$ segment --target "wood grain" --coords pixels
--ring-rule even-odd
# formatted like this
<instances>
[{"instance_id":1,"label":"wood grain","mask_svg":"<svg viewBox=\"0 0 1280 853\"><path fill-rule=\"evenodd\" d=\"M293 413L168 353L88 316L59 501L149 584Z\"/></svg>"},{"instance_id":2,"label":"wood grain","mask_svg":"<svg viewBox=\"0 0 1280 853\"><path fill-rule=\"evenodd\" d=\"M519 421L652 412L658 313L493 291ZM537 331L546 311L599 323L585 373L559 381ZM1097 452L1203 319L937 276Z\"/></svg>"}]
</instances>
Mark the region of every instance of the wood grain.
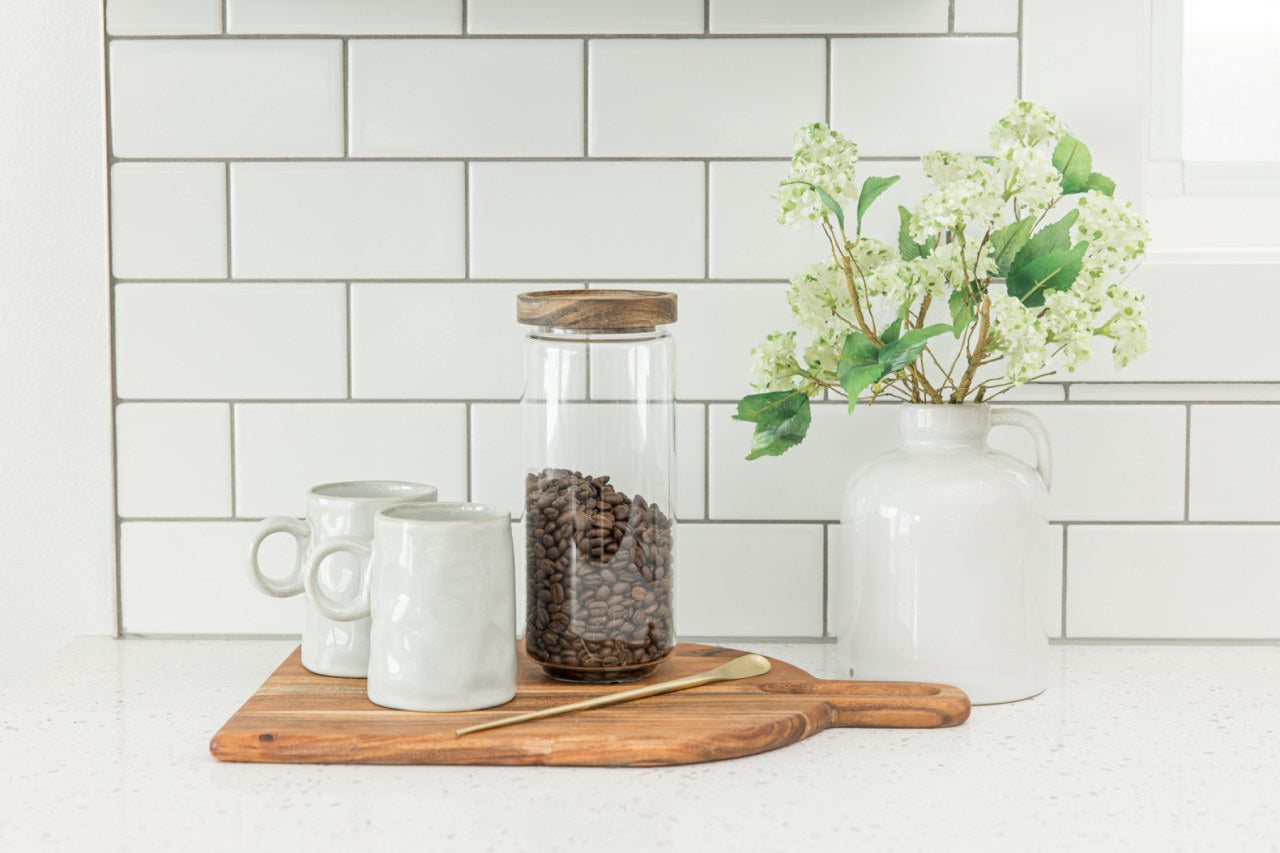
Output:
<instances>
[{"instance_id":1,"label":"wood grain","mask_svg":"<svg viewBox=\"0 0 1280 853\"><path fill-rule=\"evenodd\" d=\"M639 290L575 289L525 292L517 295L517 321L526 325L583 330L639 331L677 322L677 296L670 292Z\"/></svg>"},{"instance_id":2,"label":"wood grain","mask_svg":"<svg viewBox=\"0 0 1280 853\"><path fill-rule=\"evenodd\" d=\"M771 672L751 679L713 684L684 691L459 737L453 732L461 727L630 688L636 685L578 685L552 681L521 650L517 699L486 711L423 713L391 710L368 702L364 680L318 676L303 668L296 649L214 736L209 747L215 758L229 761L307 763L654 766L692 763L749 755L785 746L831 727L941 727L962 724L971 710L967 696L957 688L935 684L820 680L787 663L773 660ZM652 678L662 680L700 673L743 653L719 647L680 643Z\"/></svg>"}]
</instances>

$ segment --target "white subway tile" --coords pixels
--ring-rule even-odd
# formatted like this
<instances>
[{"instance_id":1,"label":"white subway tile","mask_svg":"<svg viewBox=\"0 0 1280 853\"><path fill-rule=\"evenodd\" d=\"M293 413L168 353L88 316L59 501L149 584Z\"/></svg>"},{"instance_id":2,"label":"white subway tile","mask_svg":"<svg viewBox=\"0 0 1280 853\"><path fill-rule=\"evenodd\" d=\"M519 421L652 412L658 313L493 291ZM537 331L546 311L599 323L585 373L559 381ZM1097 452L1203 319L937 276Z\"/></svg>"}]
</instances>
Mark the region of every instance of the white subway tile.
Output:
<instances>
[{"instance_id":1,"label":"white subway tile","mask_svg":"<svg viewBox=\"0 0 1280 853\"><path fill-rule=\"evenodd\" d=\"M470 410L470 470L471 500L494 504L509 510L514 520L522 517L524 506L524 478L526 470L522 442L522 422L521 409L518 404L473 404Z\"/></svg>"},{"instance_id":2,"label":"white subway tile","mask_svg":"<svg viewBox=\"0 0 1280 853\"><path fill-rule=\"evenodd\" d=\"M956 32L1007 33L1017 33L1019 25L1019 0L955 0L954 23Z\"/></svg>"},{"instance_id":3,"label":"white subway tile","mask_svg":"<svg viewBox=\"0 0 1280 853\"><path fill-rule=\"evenodd\" d=\"M172 398L310 398L346 396L346 315L344 285L333 283L270 283L223 282L206 284L171 283L117 284L115 298L115 351L118 394L123 399Z\"/></svg>"},{"instance_id":4,"label":"white subway tile","mask_svg":"<svg viewBox=\"0 0 1280 853\"><path fill-rule=\"evenodd\" d=\"M508 508L514 519L521 516L524 504L523 481L526 463L522 453L522 422L520 406L516 404L473 404L471 408L471 499ZM677 456L675 505L678 519L701 519L704 514L704 467L705 449L703 407L695 403L676 407L676 436Z\"/></svg>"},{"instance_id":5,"label":"white subway tile","mask_svg":"<svg viewBox=\"0 0 1280 853\"><path fill-rule=\"evenodd\" d=\"M727 279L791 278L807 265L830 258L830 246L819 227L793 229L776 222L778 184L790 170L788 161L732 162L713 162L710 167L709 217L710 277ZM929 187L918 161L871 161L859 165L859 179L873 176L900 177L870 208L864 220L863 235L896 245L899 225L898 204L913 209Z\"/></svg>"},{"instance_id":6,"label":"white subway tile","mask_svg":"<svg viewBox=\"0 0 1280 853\"><path fill-rule=\"evenodd\" d=\"M1063 607L1063 558L1065 526L1052 524L1047 527L1043 544L1044 558L1040 565L1040 576L1037 580L1041 618L1047 635L1052 638L1062 637ZM851 579L845 565L841 546L841 525L833 524L828 526L828 590L827 617L828 635L836 637L840 626L846 623L849 617L847 606Z\"/></svg>"},{"instance_id":7,"label":"white subway tile","mask_svg":"<svg viewBox=\"0 0 1280 853\"><path fill-rule=\"evenodd\" d=\"M631 0L522 0L518 4L505 0L469 0L467 7L467 31L473 34L496 33L506 34L635 33L702 33L704 24L704 9L702 0L647 0L643 3L636 3Z\"/></svg>"},{"instance_id":8,"label":"white subway tile","mask_svg":"<svg viewBox=\"0 0 1280 853\"><path fill-rule=\"evenodd\" d=\"M705 515L705 407L698 404L684 404L676 406L676 495L675 504L677 519L702 519Z\"/></svg>"},{"instance_id":9,"label":"white subway tile","mask_svg":"<svg viewBox=\"0 0 1280 853\"><path fill-rule=\"evenodd\" d=\"M1275 452L1276 440L1280 433L1280 406L1191 406L1189 516L1192 520L1233 521L1280 521L1280 455Z\"/></svg>"},{"instance_id":10,"label":"white subway tile","mask_svg":"<svg viewBox=\"0 0 1280 853\"><path fill-rule=\"evenodd\" d=\"M461 163L238 163L231 166L232 267L234 276L266 278L426 278L461 277L464 273L463 242L463 173Z\"/></svg>"},{"instance_id":11,"label":"white subway tile","mask_svg":"<svg viewBox=\"0 0 1280 853\"><path fill-rule=\"evenodd\" d=\"M1280 385L1270 384L1225 382L1221 383L1170 383L1148 384L1127 383L1071 384L1069 398L1073 401L1150 401L1183 402L1199 401L1210 402L1259 402L1280 400Z\"/></svg>"},{"instance_id":12,"label":"white subway tile","mask_svg":"<svg viewBox=\"0 0 1280 853\"><path fill-rule=\"evenodd\" d=\"M1190 526L1072 526L1068 532L1067 635L1071 637L1258 639L1280 639L1280 612L1274 604L1280 596L1280 573L1270 570L1280 549L1280 527L1194 525Z\"/></svg>"},{"instance_id":13,"label":"white subway tile","mask_svg":"<svg viewBox=\"0 0 1280 853\"><path fill-rule=\"evenodd\" d=\"M709 519L781 519L838 521L843 493L848 478L869 459L898 445L898 406L892 403L880 403L858 408L849 416L845 402L830 404L812 403L812 425L804 442L778 457L764 457L746 462L754 424L731 420L736 407L729 405L712 405L709 410L710 458Z\"/></svg>"},{"instance_id":14,"label":"white subway tile","mask_svg":"<svg viewBox=\"0 0 1280 853\"><path fill-rule=\"evenodd\" d=\"M1184 513L1186 438L1186 414L1183 406L1139 405L1031 405L1023 407L1041 419L1048 433L1053 457L1053 480L1049 503L1050 519L1057 521L1121 521L1182 520ZM1021 430L997 427L991 434L991 447L1014 455L1031 464L1035 456L1031 438Z\"/></svg>"},{"instance_id":15,"label":"white subway tile","mask_svg":"<svg viewBox=\"0 0 1280 853\"><path fill-rule=\"evenodd\" d=\"M111 252L113 273L119 278L221 278L227 274L227 248L225 166L218 163L116 163L111 170Z\"/></svg>"},{"instance_id":16,"label":"white subway tile","mask_svg":"<svg viewBox=\"0 0 1280 853\"><path fill-rule=\"evenodd\" d=\"M829 244L818 227L798 230L777 223L774 217L778 203L772 198L789 169L788 161L763 161L759 162L713 162L710 167L709 268L711 278L789 278L804 267L829 255Z\"/></svg>"},{"instance_id":17,"label":"white subway tile","mask_svg":"<svg viewBox=\"0 0 1280 853\"><path fill-rule=\"evenodd\" d=\"M1150 334L1150 352L1134 360L1123 371L1114 369L1107 339L1095 338L1095 357L1074 374L1061 373L1060 378L1074 382L1280 382L1280 359L1275 358L1270 318L1280 312L1280 265L1261 263L1223 263L1165 262L1148 260L1130 274L1126 284L1146 296L1145 306ZM1228 291L1238 304L1251 306L1248 311L1205 310L1207 295ZM1228 341L1232 341L1230 358L1208 358L1200 347L1187 345L1189 341Z\"/></svg>"},{"instance_id":18,"label":"white subway tile","mask_svg":"<svg viewBox=\"0 0 1280 853\"><path fill-rule=\"evenodd\" d=\"M222 31L222 0L107 0L105 7L106 30L111 35L188 35L217 34Z\"/></svg>"},{"instance_id":19,"label":"white subway tile","mask_svg":"<svg viewBox=\"0 0 1280 853\"><path fill-rule=\"evenodd\" d=\"M1185 411L1178 406L1028 406L1047 426L1055 462L1049 509L1051 521L1171 520L1182 519L1185 448ZM876 404L847 415L843 403L813 405L813 423L804 443L781 456L745 461L753 425L731 420L731 406L711 406L710 518L838 520L844 483L855 469L878 453L898 446L897 409L891 404ZM992 432L990 445L1030 463L1035 456L1030 438L1019 430L1001 428Z\"/></svg>"},{"instance_id":20,"label":"white subway tile","mask_svg":"<svg viewBox=\"0 0 1280 853\"><path fill-rule=\"evenodd\" d=\"M231 495L231 443L229 406L221 403L197 404L168 403L152 404L126 404L116 407L117 512L122 517L228 517L232 514Z\"/></svg>"},{"instance_id":21,"label":"white subway tile","mask_svg":"<svg viewBox=\"0 0 1280 853\"><path fill-rule=\"evenodd\" d=\"M227 0L227 32L235 34L453 34L462 32L462 0L431 0L427 3L410 0Z\"/></svg>"},{"instance_id":22,"label":"white subway tile","mask_svg":"<svg viewBox=\"0 0 1280 853\"><path fill-rule=\"evenodd\" d=\"M1019 404L1023 402L1060 402L1066 399L1064 386L1049 380L1040 380L1012 388L997 399L997 405L1012 404Z\"/></svg>"},{"instance_id":23,"label":"white subway tile","mask_svg":"<svg viewBox=\"0 0 1280 853\"><path fill-rule=\"evenodd\" d=\"M396 399L519 399L523 386L524 367L523 342L525 328L514 323L516 295L530 288L523 285L475 283L428 284L397 282L393 283L356 283L351 285L352 391L355 398Z\"/></svg>"},{"instance_id":24,"label":"white subway tile","mask_svg":"<svg viewBox=\"0 0 1280 853\"><path fill-rule=\"evenodd\" d=\"M351 155L358 156L575 156L583 154L583 45L577 40L493 40L473 39L412 41L414 40L352 40L349 50Z\"/></svg>"},{"instance_id":25,"label":"white subway tile","mask_svg":"<svg viewBox=\"0 0 1280 853\"><path fill-rule=\"evenodd\" d=\"M948 20L948 0L897 0L891 3L880 0L710 0L710 28L714 33L919 33L946 32Z\"/></svg>"},{"instance_id":26,"label":"white subway tile","mask_svg":"<svg viewBox=\"0 0 1280 853\"><path fill-rule=\"evenodd\" d=\"M205 157L340 156L343 152L343 114L342 48L339 41L283 40L180 40L114 41L110 47L112 150L116 157Z\"/></svg>"},{"instance_id":27,"label":"white subway tile","mask_svg":"<svg viewBox=\"0 0 1280 853\"><path fill-rule=\"evenodd\" d=\"M588 149L593 156L700 156L704 155L789 156L792 134L797 126L821 119L825 112L825 43L818 39L666 40L659 39L621 40L609 39L590 42Z\"/></svg>"},{"instance_id":28,"label":"white subway tile","mask_svg":"<svg viewBox=\"0 0 1280 853\"><path fill-rule=\"evenodd\" d=\"M675 608L677 633L681 636L740 637L746 636L815 637L822 635L823 537L821 525L717 524L685 524L676 528Z\"/></svg>"},{"instance_id":29,"label":"white subway tile","mask_svg":"<svg viewBox=\"0 0 1280 853\"><path fill-rule=\"evenodd\" d=\"M769 332L794 328L794 321L781 284L718 284L650 285L677 295L679 320L671 329L676 341L676 388L679 399L712 400L736 400L752 391L750 384L751 349L761 343ZM725 323L727 314L733 317L732 323Z\"/></svg>"},{"instance_id":30,"label":"white subway tile","mask_svg":"<svg viewBox=\"0 0 1280 853\"><path fill-rule=\"evenodd\" d=\"M462 404L342 403L334 404L243 404L235 407L236 487L237 512L240 516L255 517L281 513L299 515L305 510L306 490L317 484L344 480L395 479L427 483L438 487L440 500L465 500L466 491L466 443L465 408Z\"/></svg>"},{"instance_id":31,"label":"white subway tile","mask_svg":"<svg viewBox=\"0 0 1280 853\"><path fill-rule=\"evenodd\" d=\"M657 163L599 162L553 163L497 163L472 163L470 180L471 276L479 278L702 278L704 271L704 165L686 162Z\"/></svg>"},{"instance_id":32,"label":"white subway tile","mask_svg":"<svg viewBox=\"0 0 1280 853\"><path fill-rule=\"evenodd\" d=\"M244 569L245 544L254 524L241 522L124 522L120 535L122 632L132 634L300 634L305 620L302 596L279 600L263 595L250 584ZM273 552L281 543L269 541L263 557L264 566L288 562L288 557Z\"/></svg>"},{"instance_id":33,"label":"white subway tile","mask_svg":"<svg viewBox=\"0 0 1280 853\"><path fill-rule=\"evenodd\" d=\"M946 38L832 39L831 124L858 144L861 156L917 155L939 149L983 153L989 151L988 132L992 123L1005 113L1017 93L1018 67L1018 41L1014 38ZM955 83L942 83L956 77L956 69L962 70Z\"/></svg>"}]
</instances>

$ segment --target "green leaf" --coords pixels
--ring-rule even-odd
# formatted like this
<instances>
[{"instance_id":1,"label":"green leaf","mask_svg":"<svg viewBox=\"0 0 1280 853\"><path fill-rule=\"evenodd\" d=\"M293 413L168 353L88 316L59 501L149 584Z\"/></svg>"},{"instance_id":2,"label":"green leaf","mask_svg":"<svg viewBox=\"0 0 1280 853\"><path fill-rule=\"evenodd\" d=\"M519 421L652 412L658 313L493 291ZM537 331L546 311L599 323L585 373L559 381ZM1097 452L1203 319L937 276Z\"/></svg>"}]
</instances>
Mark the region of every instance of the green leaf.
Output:
<instances>
[{"instance_id":1,"label":"green leaf","mask_svg":"<svg viewBox=\"0 0 1280 853\"><path fill-rule=\"evenodd\" d=\"M848 398L850 412L854 409L857 397L866 389L883 377L886 372L883 366L879 364L863 365L849 371L840 379L840 383Z\"/></svg>"},{"instance_id":2,"label":"green leaf","mask_svg":"<svg viewBox=\"0 0 1280 853\"><path fill-rule=\"evenodd\" d=\"M878 360L879 349L861 332L854 331L847 334L844 340L837 369L837 378L842 380L848 373L860 368L869 364L876 364Z\"/></svg>"},{"instance_id":3,"label":"green leaf","mask_svg":"<svg viewBox=\"0 0 1280 853\"><path fill-rule=\"evenodd\" d=\"M1068 194L1083 191L1091 175L1092 161L1091 153L1085 144L1075 137L1065 135L1055 148L1052 159L1052 164L1062 175L1061 185L1064 192Z\"/></svg>"},{"instance_id":4,"label":"green leaf","mask_svg":"<svg viewBox=\"0 0 1280 853\"><path fill-rule=\"evenodd\" d=\"M1113 196L1115 188L1115 182L1106 176L1096 172L1090 174L1085 186L1085 190L1094 190L1108 196Z\"/></svg>"},{"instance_id":5,"label":"green leaf","mask_svg":"<svg viewBox=\"0 0 1280 853\"><path fill-rule=\"evenodd\" d=\"M1081 271L1083 255L1088 245L1085 241L1065 252L1054 252L1040 256L1011 275L1006 282L1008 293L1020 300L1029 307L1043 306L1045 294L1048 290L1066 290L1070 288Z\"/></svg>"},{"instance_id":6,"label":"green leaf","mask_svg":"<svg viewBox=\"0 0 1280 853\"><path fill-rule=\"evenodd\" d=\"M801 443L811 423L810 399L803 391L795 390L750 395L740 400L734 419L756 423L748 461L765 455L776 456Z\"/></svg>"},{"instance_id":7,"label":"green leaf","mask_svg":"<svg viewBox=\"0 0 1280 853\"><path fill-rule=\"evenodd\" d=\"M869 177L864 182L860 195L857 208L857 232L860 236L863 217L866 211L874 201L878 197L893 184L899 180L899 175L887 178Z\"/></svg>"},{"instance_id":8,"label":"green leaf","mask_svg":"<svg viewBox=\"0 0 1280 853\"><path fill-rule=\"evenodd\" d=\"M880 352L878 361L886 374L901 370L915 361L925 349L928 340L937 335L952 331L952 324L936 324L925 328L908 330L893 342L887 344Z\"/></svg>"},{"instance_id":9,"label":"green leaf","mask_svg":"<svg viewBox=\"0 0 1280 853\"><path fill-rule=\"evenodd\" d=\"M882 342L887 345L896 341L899 337L905 313L905 310L895 321L888 326L880 333L879 337Z\"/></svg>"},{"instance_id":10,"label":"green leaf","mask_svg":"<svg viewBox=\"0 0 1280 853\"><path fill-rule=\"evenodd\" d=\"M1017 254L1028 242L1035 222L1031 217L1025 217L992 233L990 239L993 260L997 263L997 277L1006 277Z\"/></svg>"},{"instance_id":11,"label":"green leaf","mask_svg":"<svg viewBox=\"0 0 1280 853\"><path fill-rule=\"evenodd\" d=\"M812 183L805 181L784 181L779 185L783 186L795 184L806 186L814 190L819 196L825 207L834 213L838 221L842 233L845 226L843 209L830 194L820 187Z\"/></svg>"},{"instance_id":12,"label":"green leaf","mask_svg":"<svg viewBox=\"0 0 1280 853\"><path fill-rule=\"evenodd\" d=\"M899 252L903 260L909 261L914 259L929 256L929 244L918 244L913 241L910 234L910 223L911 213L903 206L899 206L900 224L898 239Z\"/></svg>"},{"instance_id":13,"label":"green leaf","mask_svg":"<svg viewBox=\"0 0 1280 853\"><path fill-rule=\"evenodd\" d=\"M789 391L779 391L748 395L740 400L733 419L750 422L776 424L793 417L799 398L808 399L806 394L799 389Z\"/></svg>"},{"instance_id":14,"label":"green leaf","mask_svg":"<svg viewBox=\"0 0 1280 853\"><path fill-rule=\"evenodd\" d=\"M950 296L948 303L952 319L952 330L957 340L961 337L965 328L971 323L974 318L972 308L962 291L956 290Z\"/></svg>"},{"instance_id":15,"label":"green leaf","mask_svg":"<svg viewBox=\"0 0 1280 853\"><path fill-rule=\"evenodd\" d=\"M1061 219L1042 228L1032 236L1026 244L1017 253L1009 267L1010 275L1016 275L1018 271L1039 257L1047 254L1066 251L1071 248L1070 237L1070 229L1078 217L1078 210L1071 210Z\"/></svg>"}]
</instances>

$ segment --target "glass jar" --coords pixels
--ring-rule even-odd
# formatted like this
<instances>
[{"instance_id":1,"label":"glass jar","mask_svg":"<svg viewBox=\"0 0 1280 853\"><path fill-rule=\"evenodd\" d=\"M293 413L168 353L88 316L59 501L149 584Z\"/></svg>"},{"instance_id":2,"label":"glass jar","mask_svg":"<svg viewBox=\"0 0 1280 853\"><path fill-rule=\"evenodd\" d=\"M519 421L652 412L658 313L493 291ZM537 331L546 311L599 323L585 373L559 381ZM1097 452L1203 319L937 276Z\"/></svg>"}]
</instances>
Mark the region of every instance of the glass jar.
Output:
<instances>
[{"instance_id":1,"label":"glass jar","mask_svg":"<svg viewBox=\"0 0 1280 853\"><path fill-rule=\"evenodd\" d=\"M526 383L522 401L526 498L524 518L526 542L527 590L526 652L553 678L576 682L625 682L649 676L674 648L672 582L675 514L673 508L675 455L674 344L664 326L676 321L676 295L654 291L572 290L523 293L518 296L517 318L531 328L526 340Z\"/></svg>"}]
</instances>

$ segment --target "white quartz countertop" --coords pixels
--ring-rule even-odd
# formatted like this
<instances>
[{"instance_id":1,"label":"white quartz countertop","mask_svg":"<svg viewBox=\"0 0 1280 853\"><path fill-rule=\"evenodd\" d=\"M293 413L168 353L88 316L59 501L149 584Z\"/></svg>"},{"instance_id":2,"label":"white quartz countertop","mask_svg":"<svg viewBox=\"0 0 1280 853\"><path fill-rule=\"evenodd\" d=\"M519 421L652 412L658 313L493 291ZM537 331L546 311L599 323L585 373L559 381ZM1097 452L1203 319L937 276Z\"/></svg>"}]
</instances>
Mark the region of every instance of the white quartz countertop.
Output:
<instances>
[{"instance_id":1,"label":"white quartz countertop","mask_svg":"<svg viewBox=\"0 0 1280 853\"><path fill-rule=\"evenodd\" d=\"M78 640L71 643L48 668L0 693L0 850L263 850L857 850L1280 850L1280 646L1142 645L1061 645L1053 647L1049 689L1036 700L978 708L961 727L936 730L831 729L782 750L723 762L667 768L603 768L277 765L220 763L209 756L208 739L296 645L287 641ZM817 672L823 667L826 646L739 644Z\"/></svg>"}]
</instances>

